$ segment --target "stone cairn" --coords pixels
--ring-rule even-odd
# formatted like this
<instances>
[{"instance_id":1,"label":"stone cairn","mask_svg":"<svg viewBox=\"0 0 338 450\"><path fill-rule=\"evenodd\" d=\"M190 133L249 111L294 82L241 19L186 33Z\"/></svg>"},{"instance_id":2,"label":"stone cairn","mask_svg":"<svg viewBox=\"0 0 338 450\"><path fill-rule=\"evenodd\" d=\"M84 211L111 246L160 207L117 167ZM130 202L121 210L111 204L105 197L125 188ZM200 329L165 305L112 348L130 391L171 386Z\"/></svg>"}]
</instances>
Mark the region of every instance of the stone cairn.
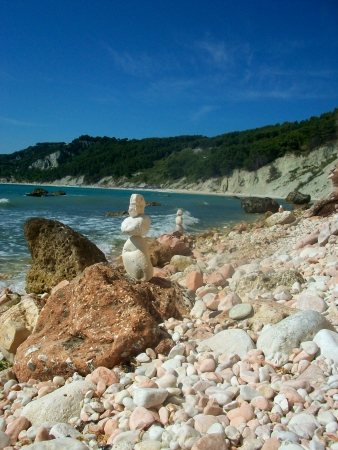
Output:
<instances>
[{"instance_id":1,"label":"stone cairn","mask_svg":"<svg viewBox=\"0 0 338 450\"><path fill-rule=\"evenodd\" d=\"M176 231L178 231L182 234L184 234L183 221L183 213L182 209L178 209L175 222L176 222Z\"/></svg>"},{"instance_id":2,"label":"stone cairn","mask_svg":"<svg viewBox=\"0 0 338 450\"><path fill-rule=\"evenodd\" d=\"M138 194L132 194L130 200L129 213L129 217L124 220L121 225L121 229L123 233L130 236L125 243L122 252L122 258L125 269L129 275L138 280L147 281L151 279L153 275L153 267L151 263L148 246L146 241L142 236L148 233L150 229L150 217L143 213L146 204L142 195Z\"/></svg>"}]
</instances>

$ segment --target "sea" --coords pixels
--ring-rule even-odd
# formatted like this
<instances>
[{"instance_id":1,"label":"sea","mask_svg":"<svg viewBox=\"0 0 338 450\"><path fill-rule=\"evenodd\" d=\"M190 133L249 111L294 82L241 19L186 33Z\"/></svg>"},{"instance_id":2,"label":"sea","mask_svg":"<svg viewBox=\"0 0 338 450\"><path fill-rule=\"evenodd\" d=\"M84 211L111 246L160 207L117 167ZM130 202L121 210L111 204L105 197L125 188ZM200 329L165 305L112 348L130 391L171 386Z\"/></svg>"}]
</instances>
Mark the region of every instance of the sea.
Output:
<instances>
[{"instance_id":1,"label":"sea","mask_svg":"<svg viewBox=\"0 0 338 450\"><path fill-rule=\"evenodd\" d=\"M258 216L245 213L241 207L239 200L224 196L196 194L176 193L147 189L141 190L74 187L65 187L28 185L0 184L0 290L6 286L14 292L25 293L25 277L31 263L31 257L26 244L23 229L25 221L32 217L42 217L59 221L67 225L88 238L104 252L108 260L113 261L119 255L126 238L121 231L121 224L126 216L118 217L107 217L107 213L128 210L131 193L139 193L143 195L146 202L157 202L161 206L147 206L145 212L151 219L151 228L147 236L156 238L165 233L175 231L175 221L177 209L183 209L183 223L186 234L197 234L213 228L225 228L243 220L253 222ZM25 196L39 186L51 193L61 189L67 193L63 196L33 197Z\"/></svg>"}]
</instances>

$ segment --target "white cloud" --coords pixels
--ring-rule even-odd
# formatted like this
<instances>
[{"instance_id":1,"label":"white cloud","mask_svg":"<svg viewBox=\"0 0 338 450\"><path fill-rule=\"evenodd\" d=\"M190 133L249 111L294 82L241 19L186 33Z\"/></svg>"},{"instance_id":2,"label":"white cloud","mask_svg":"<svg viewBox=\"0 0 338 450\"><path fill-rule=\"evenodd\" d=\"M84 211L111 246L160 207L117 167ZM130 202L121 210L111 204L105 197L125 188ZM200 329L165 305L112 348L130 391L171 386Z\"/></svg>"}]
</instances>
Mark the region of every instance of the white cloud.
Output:
<instances>
[{"instance_id":1,"label":"white cloud","mask_svg":"<svg viewBox=\"0 0 338 450\"><path fill-rule=\"evenodd\" d=\"M0 122L8 124L17 126L32 127L36 127L45 126L37 123L28 122L10 118L2 117L0 117Z\"/></svg>"},{"instance_id":2,"label":"white cloud","mask_svg":"<svg viewBox=\"0 0 338 450\"><path fill-rule=\"evenodd\" d=\"M125 51L123 52L119 52L114 49L109 45L103 42L103 46L109 54L113 61L116 66L129 75L147 77L151 76L161 68L161 63L154 58L149 56L144 52L137 55L133 55Z\"/></svg>"},{"instance_id":3,"label":"white cloud","mask_svg":"<svg viewBox=\"0 0 338 450\"><path fill-rule=\"evenodd\" d=\"M229 52L226 51L225 44L224 42L213 43L209 41L201 41L196 43L196 46L201 49L205 51L211 58L214 62L218 64L221 63L226 63L230 62L230 56Z\"/></svg>"},{"instance_id":4,"label":"white cloud","mask_svg":"<svg viewBox=\"0 0 338 450\"><path fill-rule=\"evenodd\" d=\"M211 112L216 110L219 109L219 106L211 105L204 105L198 109L191 117L191 121L194 122L199 122L202 118L206 116Z\"/></svg>"}]
</instances>

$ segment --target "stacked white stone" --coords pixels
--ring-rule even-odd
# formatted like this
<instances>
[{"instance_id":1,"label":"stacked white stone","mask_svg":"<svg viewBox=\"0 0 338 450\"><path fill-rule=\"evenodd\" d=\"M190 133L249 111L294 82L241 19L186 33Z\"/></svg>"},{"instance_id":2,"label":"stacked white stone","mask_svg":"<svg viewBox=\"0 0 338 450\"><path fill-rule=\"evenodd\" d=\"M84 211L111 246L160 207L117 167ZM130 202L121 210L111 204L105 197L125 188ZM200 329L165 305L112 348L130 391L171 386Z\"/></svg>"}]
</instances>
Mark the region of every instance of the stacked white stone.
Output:
<instances>
[{"instance_id":1,"label":"stacked white stone","mask_svg":"<svg viewBox=\"0 0 338 450\"><path fill-rule=\"evenodd\" d=\"M144 213L145 201L142 195L138 194L132 194L130 200L129 213L129 217L124 220L121 225L121 229L124 234L131 236L124 245L122 255L124 266L128 274L138 280L147 281L151 279L153 275L153 267L151 263L148 246L146 241L142 236L148 233L150 229L150 218Z\"/></svg>"}]
</instances>

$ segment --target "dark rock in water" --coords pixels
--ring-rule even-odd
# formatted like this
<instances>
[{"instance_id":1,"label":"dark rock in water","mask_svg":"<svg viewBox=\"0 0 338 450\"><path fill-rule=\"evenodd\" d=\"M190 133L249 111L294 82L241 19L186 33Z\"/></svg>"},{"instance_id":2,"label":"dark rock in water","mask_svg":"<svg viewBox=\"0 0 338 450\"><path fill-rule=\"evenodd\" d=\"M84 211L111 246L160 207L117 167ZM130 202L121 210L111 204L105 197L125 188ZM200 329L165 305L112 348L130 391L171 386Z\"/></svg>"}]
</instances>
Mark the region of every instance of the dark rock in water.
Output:
<instances>
[{"instance_id":1,"label":"dark rock in water","mask_svg":"<svg viewBox=\"0 0 338 450\"><path fill-rule=\"evenodd\" d=\"M61 281L66 279L70 281L83 271L85 268L98 262L106 262L105 254L84 236L74 230L68 226L56 221L43 218L30 218L25 222L24 229L24 233L28 247L33 259L33 263L26 277L26 292L40 293L47 292Z\"/></svg>"},{"instance_id":2,"label":"dark rock in water","mask_svg":"<svg viewBox=\"0 0 338 450\"><path fill-rule=\"evenodd\" d=\"M302 205L300 204L307 204L310 202L311 198L311 196L310 195L302 194L301 192L295 191L293 191L289 193L285 200L286 203Z\"/></svg>"},{"instance_id":3,"label":"dark rock in water","mask_svg":"<svg viewBox=\"0 0 338 450\"><path fill-rule=\"evenodd\" d=\"M235 195L231 195L230 198L235 200L239 200L241 198Z\"/></svg>"},{"instance_id":4,"label":"dark rock in water","mask_svg":"<svg viewBox=\"0 0 338 450\"><path fill-rule=\"evenodd\" d=\"M278 212L279 207L278 203L274 200L268 197L261 198L259 197L249 197L247 198L243 198L240 203L242 208L248 213L264 213L270 211L274 213Z\"/></svg>"},{"instance_id":5,"label":"dark rock in water","mask_svg":"<svg viewBox=\"0 0 338 450\"><path fill-rule=\"evenodd\" d=\"M128 211L121 211L117 212L110 212L106 213L106 217L117 217L124 216L129 214Z\"/></svg>"},{"instance_id":6,"label":"dark rock in water","mask_svg":"<svg viewBox=\"0 0 338 450\"><path fill-rule=\"evenodd\" d=\"M25 195L28 196L38 197L55 196L61 196L66 195L66 192L61 190L49 193L48 191L42 188L36 188L30 193Z\"/></svg>"},{"instance_id":7,"label":"dark rock in water","mask_svg":"<svg viewBox=\"0 0 338 450\"><path fill-rule=\"evenodd\" d=\"M161 206L161 203L155 202L157 201L153 201L151 202L146 202L146 206Z\"/></svg>"},{"instance_id":8,"label":"dark rock in water","mask_svg":"<svg viewBox=\"0 0 338 450\"><path fill-rule=\"evenodd\" d=\"M57 191L50 193L51 196L61 196L66 195L66 192L61 190Z\"/></svg>"},{"instance_id":9,"label":"dark rock in water","mask_svg":"<svg viewBox=\"0 0 338 450\"><path fill-rule=\"evenodd\" d=\"M148 347L154 348L162 339L159 324L171 317L182 319L182 314L187 314L188 310L184 307L182 295L168 280L154 278L154 282L139 282L128 280L126 276L106 263L100 263L87 268L83 273L69 284L55 292L48 300L39 317L34 331L18 350L15 359L15 374L21 382L33 377L40 380L49 380L55 375L61 375L66 378L72 375L75 371L83 375L89 374L94 368L101 366L111 368L124 361L128 361ZM35 368L32 372L27 366L29 359ZM32 346L40 349L35 352L26 352ZM46 356L43 360L39 358L40 353Z\"/></svg>"},{"instance_id":10,"label":"dark rock in water","mask_svg":"<svg viewBox=\"0 0 338 450\"><path fill-rule=\"evenodd\" d=\"M42 188L36 188L30 193L25 195L28 196L32 196L37 197L46 196L48 195L48 191Z\"/></svg>"}]
</instances>

